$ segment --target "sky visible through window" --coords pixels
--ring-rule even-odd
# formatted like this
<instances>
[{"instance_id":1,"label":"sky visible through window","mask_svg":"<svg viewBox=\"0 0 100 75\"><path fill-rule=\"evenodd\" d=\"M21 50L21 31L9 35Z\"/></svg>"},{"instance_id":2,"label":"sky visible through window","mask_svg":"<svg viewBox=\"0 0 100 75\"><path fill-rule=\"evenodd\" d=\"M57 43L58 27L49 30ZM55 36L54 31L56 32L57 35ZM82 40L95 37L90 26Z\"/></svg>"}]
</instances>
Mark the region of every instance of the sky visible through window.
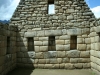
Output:
<instances>
[{"instance_id":1,"label":"sky visible through window","mask_svg":"<svg viewBox=\"0 0 100 75\"><path fill-rule=\"evenodd\" d=\"M49 7L48 14L55 14L55 5L54 4L50 4Z\"/></svg>"}]
</instances>

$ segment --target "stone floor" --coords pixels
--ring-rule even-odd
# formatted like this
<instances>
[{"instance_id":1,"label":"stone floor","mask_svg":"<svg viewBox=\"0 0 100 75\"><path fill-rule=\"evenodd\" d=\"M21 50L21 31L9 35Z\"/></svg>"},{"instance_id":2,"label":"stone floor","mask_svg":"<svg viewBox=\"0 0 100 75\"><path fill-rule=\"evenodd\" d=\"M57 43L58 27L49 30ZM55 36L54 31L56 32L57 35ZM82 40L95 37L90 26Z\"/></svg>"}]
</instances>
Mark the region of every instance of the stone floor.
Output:
<instances>
[{"instance_id":1,"label":"stone floor","mask_svg":"<svg viewBox=\"0 0 100 75\"><path fill-rule=\"evenodd\" d=\"M58 69L33 69L35 70L31 69L27 69L23 68L25 69L21 68L18 68L14 70L8 74L6 75L95 75L90 69L76 70L72 70Z\"/></svg>"}]
</instances>

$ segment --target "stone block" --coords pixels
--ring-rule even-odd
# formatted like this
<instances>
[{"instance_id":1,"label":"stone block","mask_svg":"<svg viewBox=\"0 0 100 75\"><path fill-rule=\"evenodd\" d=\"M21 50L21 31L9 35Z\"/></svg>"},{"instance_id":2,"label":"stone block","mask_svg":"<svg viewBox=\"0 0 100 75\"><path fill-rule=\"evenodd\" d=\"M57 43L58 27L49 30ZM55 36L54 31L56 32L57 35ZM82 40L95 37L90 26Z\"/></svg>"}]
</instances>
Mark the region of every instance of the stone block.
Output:
<instances>
[{"instance_id":1,"label":"stone block","mask_svg":"<svg viewBox=\"0 0 100 75\"><path fill-rule=\"evenodd\" d=\"M57 56L57 52L55 51L48 51L47 56L46 54L46 58L56 58Z\"/></svg>"},{"instance_id":2,"label":"stone block","mask_svg":"<svg viewBox=\"0 0 100 75\"><path fill-rule=\"evenodd\" d=\"M45 33L44 35L44 30L40 31L38 31L36 32L37 36L41 37L42 35L44 38Z\"/></svg>"},{"instance_id":3,"label":"stone block","mask_svg":"<svg viewBox=\"0 0 100 75\"><path fill-rule=\"evenodd\" d=\"M70 62L70 59L66 57L66 58L61 59L63 60L63 63L67 63Z\"/></svg>"},{"instance_id":4,"label":"stone block","mask_svg":"<svg viewBox=\"0 0 100 75\"><path fill-rule=\"evenodd\" d=\"M65 43L65 41L63 40L56 40L56 45L64 45Z\"/></svg>"},{"instance_id":5,"label":"stone block","mask_svg":"<svg viewBox=\"0 0 100 75\"><path fill-rule=\"evenodd\" d=\"M39 41L39 37L34 37L34 41Z\"/></svg>"},{"instance_id":6,"label":"stone block","mask_svg":"<svg viewBox=\"0 0 100 75\"><path fill-rule=\"evenodd\" d=\"M36 52L36 57L34 57L38 59L39 57L40 59L43 58L44 58L44 53L42 52L38 52L37 54Z\"/></svg>"},{"instance_id":7,"label":"stone block","mask_svg":"<svg viewBox=\"0 0 100 75\"><path fill-rule=\"evenodd\" d=\"M84 43L84 39L82 38L77 38L77 43L80 44Z\"/></svg>"},{"instance_id":8,"label":"stone block","mask_svg":"<svg viewBox=\"0 0 100 75\"><path fill-rule=\"evenodd\" d=\"M95 43L95 50L100 50L100 43Z\"/></svg>"},{"instance_id":9,"label":"stone block","mask_svg":"<svg viewBox=\"0 0 100 75\"><path fill-rule=\"evenodd\" d=\"M39 60L40 59L34 59L34 64L38 64Z\"/></svg>"},{"instance_id":10,"label":"stone block","mask_svg":"<svg viewBox=\"0 0 100 75\"><path fill-rule=\"evenodd\" d=\"M57 36L62 35L62 31L60 30L45 30L45 36Z\"/></svg>"},{"instance_id":11,"label":"stone block","mask_svg":"<svg viewBox=\"0 0 100 75\"><path fill-rule=\"evenodd\" d=\"M73 20L74 18L74 16L73 15L69 15L68 17L67 15L67 20Z\"/></svg>"},{"instance_id":12,"label":"stone block","mask_svg":"<svg viewBox=\"0 0 100 75\"><path fill-rule=\"evenodd\" d=\"M27 58L22 58L22 63L27 63Z\"/></svg>"},{"instance_id":13,"label":"stone block","mask_svg":"<svg viewBox=\"0 0 100 75\"><path fill-rule=\"evenodd\" d=\"M81 57L85 58L89 58L90 56L90 51L81 51L80 56Z\"/></svg>"},{"instance_id":14,"label":"stone block","mask_svg":"<svg viewBox=\"0 0 100 75\"><path fill-rule=\"evenodd\" d=\"M70 13L76 12L75 11L74 9L69 9L65 12Z\"/></svg>"},{"instance_id":15,"label":"stone block","mask_svg":"<svg viewBox=\"0 0 100 75\"><path fill-rule=\"evenodd\" d=\"M35 48L34 46L35 52L39 52L40 51L40 47L39 46L35 46Z\"/></svg>"},{"instance_id":16,"label":"stone block","mask_svg":"<svg viewBox=\"0 0 100 75\"><path fill-rule=\"evenodd\" d=\"M43 68L48 69L52 69L53 64L45 64L45 67Z\"/></svg>"},{"instance_id":17,"label":"stone block","mask_svg":"<svg viewBox=\"0 0 100 75\"><path fill-rule=\"evenodd\" d=\"M83 67L84 69L88 69L91 68L91 64L89 63L83 63Z\"/></svg>"},{"instance_id":18,"label":"stone block","mask_svg":"<svg viewBox=\"0 0 100 75\"><path fill-rule=\"evenodd\" d=\"M37 35L36 31L32 31L34 32L25 32L24 36L27 37L35 37Z\"/></svg>"},{"instance_id":19,"label":"stone block","mask_svg":"<svg viewBox=\"0 0 100 75\"><path fill-rule=\"evenodd\" d=\"M89 38L85 38L85 42L86 44L90 44L91 43L91 39Z\"/></svg>"},{"instance_id":20,"label":"stone block","mask_svg":"<svg viewBox=\"0 0 100 75\"><path fill-rule=\"evenodd\" d=\"M46 64L46 59L39 59L39 62L37 63L42 64Z\"/></svg>"},{"instance_id":21,"label":"stone block","mask_svg":"<svg viewBox=\"0 0 100 75\"><path fill-rule=\"evenodd\" d=\"M78 62L81 63L90 63L90 58L80 58Z\"/></svg>"},{"instance_id":22,"label":"stone block","mask_svg":"<svg viewBox=\"0 0 100 75\"><path fill-rule=\"evenodd\" d=\"M39 37L39 41L48 41L48 37Z\"/></svg>"},{"instance_id":23,"label":"stone block","mask_svg":"<svg viewBox=\"0 0 100 75\"><path fill-rule=\"evenodd\" d=\"M68 45L64 45L64 49L65 51L69 51L70 49L70 44Z\"/></svg>"},{"instance_id":24,"label":"stone block","mask_svg":"<svg viewBox=\"0 0 100 75\"><path fill-rule=\"evenodd\" d=\"M57 64L58 62L56 58L50 58L50 64Z\"/></svg>"},{"instance_id":25,"label":"stone block","mask_svg":"<svg viewBox=\"0 0 100 75\"><path fill-rule=\"evenodd\" d=\"M81 51L85 51L87 47L87 45L85 44L78 44L77 47L77 49Z\"/></svg>"},{"instance_id":26,"label":"stone block","mask_svg":"<svg viewBox=\"0 0 100 75\"><path fill-rule=\"evenodd\" d=\"M43 41L43 46L48 46L48 41Z\"/></svg>"},{"instance_id":27,"label":"stone block","mask_svg":"<svg viewBox=\"0 0 100 75\"><path fill-rule=\"evenodd\" d=\"M33 58L31 59L35 58L35 52L34 51L31 51L27 52L23 55L28 58Z\"/></svg>"},{"instance_id":28,"label":"stone block","mask_svg":"<svg viewBox=\"0 0 100 75\"><path fill-rule=\"evenodd\" d=\"M59 40L69 40L70 38L71 37L67 35L63 35L59 37Z\"/></svg>"},{"instance_id":29,"label":"stone block","mask_svg":"<svg viewBox=\"0 0 100 75\"><path fill-rule=\"evenodd\" d=\"M64 50L64 46L62 45L56 45L56 50L59 51L63 51Z\"/></svg>"},{"instance_id":30,"label":"stone block","mask_svg":"<svg viewBox=\"0 0 100 75\"><path fill-rule=\"evenodd\" d=\"M97 42L97 44L100 40L100 37L99 36L95 36L94 40L95 38L95 42Z\"/></svg>"},{"instance_id":31,"label":"stone block","mask_svg":"<svg viewBox=\"0 0 100 75\"><path fill-rule=\"evenodd\" d=\"M41 52L45 52L48 51L48 46L40 46L40 50Z\"/></svg>"},{"instance_id":32,"label":"stone block","mask_svg":"<svg viewBox=\"0 0 100 75\"><path fill-rule=\"evenodd\" d=\"M43 68L46 66L43 64L38 64L38 68L44 69Z\"/></svg>"},{"instance_id":33,"label":"stone block","mask_svg":"<svg viewBox=\"0 0 100 75\"><path fill-rule=\"evenodd\" d=\"M69 29L68 31L67 29L67 34L70 35L81 35L82 33L81 29Z\"/></svg>"},{"instance_id":34,"label":"stone block","mask_svg":"<svg viewBox=\"0 0 100 75\"><path fill-rule=\"evenodd\" d=\"M65 51L57 51L57 57L60 58L66 57L66 55Z\"/></svg>"},{"instance_id":35,"label":"stone block","mask_svg":"<svg viewBox=\"0 0 100 75\"><path fill-rule=\"evenodd\" d=\"M62 69L66 68L65 67L65 65L66 64L63 63L59 64L59 68Z\"/></svg>"},{"instance_id":36,"label":"stone block","mask_svg":"<svg viewBox=\"0 0 100 75\"><path fill-rule=\"evenodd\" d=\"M74 64L74 67L77 69L82 69L83 68L83 64L81 63L78 63Z\"/></svg>"},{"instance_id":37,"label":"stone block","mask_svg":"<svg viewBox=\"0 0 100 75\"><path fill-rule=\"evenodd\" d=\"M79 59L80 58L70 58L70 62L73 63L78 63Z\"/></svg>"},{"instance_id":38,"label":"stone block","mask_svg":"<svg viewBox=\"0 0 100 75\"><path fill-rule=\"evenodd\" d=\"M2 56L0 58L0 66L4 64L5 60L5 58L6 57Z\"/></svg>"},{"instance_id":39,"label":"stone block","mask_svg":"<svg viewBox=\"0 0 100 75\"><path fill-rule=\"evenodd\" d=\"M41 41L34 41L34 46L42 46L43 44L43 42Z\"/></svg>"},{"instance_id":40,"label":"stone block","mask_svg":"<svg viewBox=\"0 0 100 75\"><path fill-rule=\"evenodd\" d=\"M65 45L70 44L70 40L65 40Z\"/></svg>"},{"instance_id":41,"label":"stone block","mask_svg":"<svg viewBox=\"0 0 100 75\"><path fill-rule=\"evenodd\" d=\"M92 45L88 44L86 50L91 50L91 46Z\"/></svg>"},{"instance_id":42,"label":"stone block","mask_svg":"<svg viewBox=\"0 0 100 75\"><path fill-rule=\"evenodd\" d=\"M80 51L76 50L70 50L72 51L67 51L67 53L66 53L68 57L70 57L71 59L71 57L75 58L80 57Z\"/></svg>"},{"instance_id":43,"label":"stone block","mask_svg":"<svg viewBox=\"0 0 100 75\"><path fill-rule=\"evenodd\" d=\"M24 52L28 51L27 47L20 47L20 49L23 53Z\"/></svg>"},{"instance_id":44,"label":"stone block","mask_svg":"<svg viewBox=\"0 0 100 75\"><path fill-rule=\"evenodd\" d=\"M99 33L100 31L100 26L98 26L94 28L95 32Z\"/></svg>"},{"instance_id":45,"label":"stone block","mask_svg":"<svg viewBox=\"0 0 100 75\"><path fill-rule=\"evenodd\" d=\"M17 55L19 58L23 58L24 57L24 53L22 52L18 52Z\"/></svg>"},{"instance_id":46,"label":"stone block","mask_svg":"<svg viewBox=\"0 0 100 75\"><path fill-rule=\"evenodd\" d=\"M65 65L65 69L74 69L74 68L73 64L67 63Z\"/></svg>"},{"instance_id":47,"label":"stone block","mask_svg":"<svg viewBox=\"0 0 100 75\"><path fill-rule=\"evenodd\" d=\"M67 30L66 29L62 29L62 34L65 35L67 34Z\"/></svg>"},{"instance_id":48,"label":"stone block","mask_svg":"<svg viewBox=\"0 0 100 75\"><path fill-rule=\"evenodd\" d=\"M6 55L6 48L0 48L0 56Z\"/></svg>"},{"instance_id":49,"label":"stone block","mask_svg":"<svg viewBox=\"0 0 100 75\"><path fill-rule=\"evenodd\" d=\"M62 63L62 58L57 58L57 61L59 64Z\"/></svg>"}]
</instances>

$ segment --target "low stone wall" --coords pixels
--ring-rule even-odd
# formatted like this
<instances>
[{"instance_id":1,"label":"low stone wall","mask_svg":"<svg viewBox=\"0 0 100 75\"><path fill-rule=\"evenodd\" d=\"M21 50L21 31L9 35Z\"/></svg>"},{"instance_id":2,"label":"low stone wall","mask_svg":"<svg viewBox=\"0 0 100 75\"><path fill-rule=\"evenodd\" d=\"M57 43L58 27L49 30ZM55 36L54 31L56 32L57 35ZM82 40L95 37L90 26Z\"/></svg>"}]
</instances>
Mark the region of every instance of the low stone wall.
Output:
<instances>
[{"instance_id":1,"label":"low stone wall","mask_svg":"<svg viewBox=\"0 0 100 75\"><path fill-rule=\"evenodd\" d=\"M8 26L10 25L0 23L0 75L4 75L16 67L16 34L17 28L12 26ZM9 49L6 48L8 48L7 45L8 47L7 42L7 38L8 36L10 41L9 42L10 46L9 44ZM9 51L10 52L7 51L8 49Z\"/></svg>"},{"instance_id":2,"label":"low stone wall","mask_svg":"<svg viewBox=\"0 0 100 75\"><path fill-rule=\"evenodd\" d=\"M58 68L65 69L77 69L86 68L90 68L90 44L91 42L89 38L90 29L88 28L79 29L81 28L74 28L76 29L71 29L65 30L67 29L57 30L47 30L35 31L19 32L17 36L18 37L17 40L18 49L17 54L17 65L21 67L21 66L23 67L27 67L44 68L55 68L60 69ZM50 36L55 36L55 42L56 50L54 51L48 51L48 43L49 39L47 38ZM77 49L71 50L70 47L70 39L72 35L76 35L77 37ZM28 42L27 38L28 38L30 37L34 38L34 51L28 51Z\"/></svg>"},{"instance_id":3,"label":"low stone wall","mask_svg":"<svg viewBox=\"0 0 100 75\"><path fill-rule=\"evenodd\" d=\"M94 21L92 24L96 27L91 27L91 34L90 32L91 40L91 56L90 54L91 58L91 67L93 71L99 75L100 75L100 19L96 20L98 21Z\"/></svg>"}]
</instances>

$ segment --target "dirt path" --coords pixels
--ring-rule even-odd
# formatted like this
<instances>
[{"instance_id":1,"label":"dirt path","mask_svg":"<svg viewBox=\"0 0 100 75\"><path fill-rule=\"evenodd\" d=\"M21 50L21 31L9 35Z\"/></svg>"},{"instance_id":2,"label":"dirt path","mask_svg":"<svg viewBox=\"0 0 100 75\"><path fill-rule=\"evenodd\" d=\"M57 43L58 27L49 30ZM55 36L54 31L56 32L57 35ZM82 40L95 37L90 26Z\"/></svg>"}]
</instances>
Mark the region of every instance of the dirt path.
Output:
<instances>
[{"instance_id":1,"label":"dirt path","mask_svg":"<svg viewBox=\"0 0 100 75\"><path fill-rule=\"evenodd\" d=\"M16 69L8 74L9 75L96 75L94 74L93 73L92 71L88 69L87 71L87 69L79 70L72 70L58 69L34 69L36 70L30 69L24 69L26 68L23 69L19 68L21 69Z\"/></svg>"}]
</instances>

